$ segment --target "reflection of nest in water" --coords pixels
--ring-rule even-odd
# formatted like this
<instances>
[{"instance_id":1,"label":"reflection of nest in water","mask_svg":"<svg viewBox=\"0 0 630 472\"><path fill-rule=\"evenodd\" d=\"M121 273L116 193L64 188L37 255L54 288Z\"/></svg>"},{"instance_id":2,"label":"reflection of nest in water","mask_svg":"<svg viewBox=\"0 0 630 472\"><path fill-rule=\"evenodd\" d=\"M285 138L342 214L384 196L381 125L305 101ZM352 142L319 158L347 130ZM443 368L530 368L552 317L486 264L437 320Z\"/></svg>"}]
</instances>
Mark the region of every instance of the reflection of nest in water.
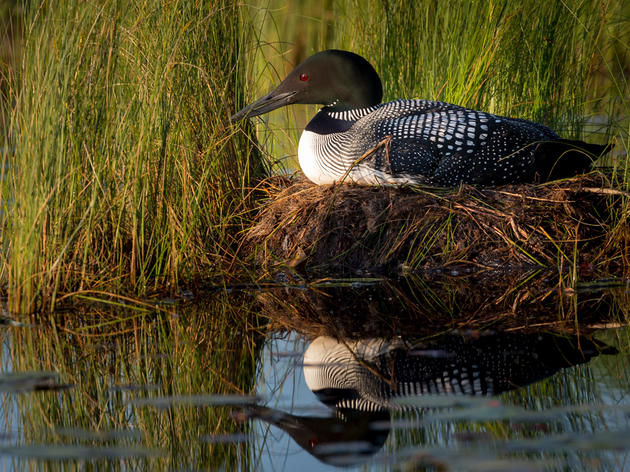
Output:
<instances>
[{"instance_id":1,"label":"reflection of nest in water","mask_svg":"<svg viewBox=\"0 0 630 472\"><path fill-rule=\"evenodd\" d=\"M575 253L586 268L612 259L626 267L626 254L621 254L616 238L628 231L615 231L611 216L616 213L613 207L621 208L627 195L619 190L612 189L604 176L599 174L539 185L526 184L487 188L465 186L455 189L416 188L412 189L359 187L351 185L317 186L307 182L292 183L278 178L274 181L278 186L269 186L270 200L261 212L257 222L246 237L245 248L265 270L271 271L279 265L287 264L326 274L345 275L398 272L402 269L419 270L455 265L476 267L571 266ZM606 262L606 270L619 270Z\"/></svg>"},{"instance_id":2,"label":"reflection of nest in water","mask_svg":"<svg viewBox=\"0 0 630 472\"><path fill-rule=\"evenodd\" d=\"M324 335L341 338L430 336L455 329L466 330L517 330L521 331L548 330L566 332L583 331L609 323L626 323L625 301L616 299L610 291L577 293L559 288L543 274L529 279L520 272L504 273L490 277L478 274L462 277L442 277L430 280L413 277L373 285L353 286L323 285L310 289L283 288L261 292L257 296L262 305L262 312L269 318L272 330L295 330L311 336Z\"/></svg>"}]
</instances>

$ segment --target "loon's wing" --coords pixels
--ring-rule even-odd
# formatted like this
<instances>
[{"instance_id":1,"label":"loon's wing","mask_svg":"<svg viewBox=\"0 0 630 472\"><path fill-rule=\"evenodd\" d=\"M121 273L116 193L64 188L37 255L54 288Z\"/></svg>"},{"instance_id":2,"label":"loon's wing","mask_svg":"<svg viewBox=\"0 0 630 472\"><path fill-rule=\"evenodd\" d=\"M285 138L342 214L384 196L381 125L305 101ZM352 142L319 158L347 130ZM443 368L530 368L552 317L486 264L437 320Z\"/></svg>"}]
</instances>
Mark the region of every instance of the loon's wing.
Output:
<instances>
[{"instance_id":1,"label":"loon's wing","mask_svg":"<svg viewBox=\"0 0 630 472\"><path fill-rule=\"evenodd\" d=\"M572 175L587 169L592 162L591 154L601 154L606 148L575 141L561 140L558 135L545 126L527 120L508 118L465 108L447 103L417 100L399 100L383 104L369 115L357 121L355 127L357 134L355 154L361 155L388 137L392 137L387 150L381 149L364 163L377 170L395 175L422 175L429 182L440 185L457 185L462 182L477 184L499 184L509 182L544 180ZM585 151L566 153L577 148Z\"/></svg>"}]
</instances>

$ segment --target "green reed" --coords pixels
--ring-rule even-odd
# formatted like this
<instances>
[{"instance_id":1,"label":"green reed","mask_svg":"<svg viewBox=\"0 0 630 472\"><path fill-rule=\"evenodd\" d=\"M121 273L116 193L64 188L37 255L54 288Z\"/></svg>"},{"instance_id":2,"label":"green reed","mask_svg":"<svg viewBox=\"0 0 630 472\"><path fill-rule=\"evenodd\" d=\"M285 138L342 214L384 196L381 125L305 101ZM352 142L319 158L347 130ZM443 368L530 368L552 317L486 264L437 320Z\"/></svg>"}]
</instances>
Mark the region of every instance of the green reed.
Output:
<instances>
[{"instance_id":1,"label":"green reed","mask_svg":"<svg viewBox=\"0 0 630 472\"><path fill-rule=\"evenodd\" d=\"M179 284L180 278L200 274L212 275L233 258L237 234L245 224L251 198L248 188L266 171L260 158L251 145L251 133L230 127L228 117L243 104L246 34L237 3L229 1L206 3L144 1L131 3L112 0L101 2L66 0L59 2L38 1L26 12L23 54L11 92L15 104L9 136L16 154L4 156L10 169L2 185L8 255L8 283L12 310L26 310L55 304L56 293L87 288L129 289L138 293Z\"/></svg>"},{"instance_id":2,"label":"green reed","mask_svg":"<svg viewBox=\"0 0 630 472\"><path fill-rule=\"evenodd\" d=\"M250 124L229 125L228 117L248 100L269 90L292 66L315 51L330 47L350 49L371 60L384 81L385 99L408 97L438 99L492 112L540 121L556 129L563 137L616 142L616 154L603 163L614 166L614 183L626 186L630 143L630 89L625 71L630 60L629 7L615 1L535 2L420 2L410 9L407 2L342 0L323 2L269 2L246 7L229 0L206 4L149 0L139 2L63 0L54 4L46 0L29 4L25 11L23 48L2 107L12 106L1 179L4 259L1 271L14 311L55 306L58 294L89 289L143 293L177 286L200 275L229 277L242 265L236 255L240 235L250 222L253 185L269 172ZM292 107L302 115L281 129L294 128L284 136L257 135L279 161L296 154L298 131L314 107ZM616 227L611 229L611 245L625 240L626 209L615 215ZM272 122L285 114L269 114Z\"/></svg>"},{"instance_id":3,"label":"green reed","mask_svg":"<svg viewBox=\"0 0 630 472\"><path fill-rule=\"evenodd\" d=\"M384 81L385 99L400 97L415 97L441 100L491 112L540 121L553 127L566 137L579 136L590 112L608 112L591 102L609 97L616 87L627 87L622 69L611 64L610 58L620 56L611 50L620 32L614 29L629 24L618 1L550 2L544 5L534 1L514 3L506 1L441 3L427 0L411 8L403 2L370 2L363 15L348 15L351 25L340 30L342 44L349 46L372 60ZM361 2L350 0L338 3L341 11L349 13L365 6Z\"/></svg>"}]
</instances>

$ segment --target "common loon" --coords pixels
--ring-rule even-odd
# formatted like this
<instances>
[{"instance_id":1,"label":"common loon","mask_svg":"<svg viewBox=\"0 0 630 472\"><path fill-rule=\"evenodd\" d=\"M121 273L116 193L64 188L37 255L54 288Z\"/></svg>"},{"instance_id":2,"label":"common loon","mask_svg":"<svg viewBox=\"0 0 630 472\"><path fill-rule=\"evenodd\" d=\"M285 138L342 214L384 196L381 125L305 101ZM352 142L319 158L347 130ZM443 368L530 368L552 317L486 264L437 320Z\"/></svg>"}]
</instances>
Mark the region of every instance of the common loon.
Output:
<instances>
[{"instance_id":1,"label":"common loon","mask_svg":"<svg viewBox=\"0 0 630 472\"><path fill-rule=\"evenodd\" d=\"M552 180L575 175L588 170L594 160L611 149L610 145L604 146L562 139L550 129L540 124L522 119L503 117L439 101L403 99L382 103L382 86L379 76L367 60L357 54L340 50L326 50L313 55L296 67L276 89L239 111L230 118L231 122L263 114L286 105L299 103L324 105L306 127L299 142L298 153L300 166L305 175L316 184L329 184L346 180L365 185L400 184L425 184L441 186L455 186L461 183L489 185Z\"/></svg>"}]
</instances>

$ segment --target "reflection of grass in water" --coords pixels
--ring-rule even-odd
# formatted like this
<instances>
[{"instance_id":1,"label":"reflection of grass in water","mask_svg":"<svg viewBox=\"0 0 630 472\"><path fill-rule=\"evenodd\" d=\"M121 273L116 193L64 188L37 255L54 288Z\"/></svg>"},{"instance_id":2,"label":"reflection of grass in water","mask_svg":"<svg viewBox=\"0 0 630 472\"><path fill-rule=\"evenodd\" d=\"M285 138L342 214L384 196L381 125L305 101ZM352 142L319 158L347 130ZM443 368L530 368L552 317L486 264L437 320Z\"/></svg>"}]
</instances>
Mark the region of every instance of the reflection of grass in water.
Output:
<instances>
[{"instance_id":1,"label":"reflection of grass in water","mask_svg":"<svg viewBox=\"0 0 630 472\"><path fill-rule=\"evenodd\" d=\"M360 339L376 335L385 337L410 336L431 338L454 329L513 331L547 330L564 333L590 332L596 329L626 326L630 323L628 297L623 279L619 284L580 286L575 290L567 288L562 280L549 271L535 271L528 273L518 270L491 274L477 273L457 275L411 276L361 285L356 278L348 285L329 280L303 288L271 288L257 295L261 308L261 315L268 318L271 330L286 331L295 330L310 337L325 336L340 338Z\"/></svg>"},{"instance_id":2,"label":"reflection of grass in water","mask_svg":"<svg viewBox=\"0 0 630 472\"><path fill-rule=\"evenodd\" d=\"M625 360L629 349L628 338L630 331L626 328L600 332L596 337L606 343L617 348L621 354L616 356L599 356L586 365L576 367L567 371L560 371L554 378L545 379L524 389L511 392L505 397L507 402L522 406L531 411L543 411L555 407L584 405L586 411L578 412L569 412L559 421L548 423L541 421L540 423L508 425L496 430L500 437L511 438L525 438L544 439L538 446L541 451L530 453L550 457L562 457L575 467L580 463L583 470L590 470L594 456L601 462L600 470L612 470L616 468L615 461L623 460L628 454L624 450L627 445L615 452L600 453L595 456L582 452L582 447L574 451L568 442L566 446L559 444L546 451L544 438L575 433L588 438L595 433L593 438L585 442L585 446L614 449L615 433L619 431L627 431L628 426L626 414L618 410L618 404L628 406L627 386L630 380L630 371ZM612 434L611 443L597 440L597 432Z\"/></svg>"},{"instance_id":3,"label":"reflection of grass in water","mask_svg":"<svg viewBox=\"0 0 630 472\"><path fill-rule=\"evenodd\" d=\"M196 307L167 308L156 313L137 310L70 313L53 326L43 323L40 327L15 329L10 339L9 361L14 371L44 370L59 372L61 382L73 383L75 388L60 392L42 392L18 397L19 425L9 425L10 430L24 430L25 443L49 443L111 447L121 453L133 453L133 446L164 451L164 456L122 458L125 466L163 469L239 467L245 471L257 462L263 448L274 450L275 441L258 438L246 444L213 444L203 436L251 432L248 428L236 424L230 415L230 408L206 406L194 407L176 403L165 409L133 404L129 400L182 395L253 393L256 361L261 343L252 321L259 310L246 298L218 294L216 298ZM469 446L456 438L455 432L482 432L481 449L491 456L499 454L492 441L545 436L563 432L568 424L577 431L596 430L607 424L608 418L596 415L568 414L566 423L545 425L505 421L444 421L411 428L394 428L384 450L401 451L407 446L432 446L458 450ZM609 403L608 391L592 381L602 377L602 372L615 373L616 367L624 376L608 375L606 381L620 390L627 382L627 372L619 357L600 357L593 363L573 371L561 372L553 378L501 396L505 403L543 411L551 406ZM604 340L627 351L627 331L607 334L625 340L625 344ZM75 432L78 427L99 434L99 438ZM196 401L212 403L214 398L195 396ZM295 368L292 362L286 362L288 378ZM394 419L411 418L395 412ZM422 420L429 412L411 417ZM274 371L276 377L283 378L283 371Z\"/></svg>"},{"instance_id":4,"label":"reflection of grass in water","mask_svg":"<svg viewBox=\"0 0 630 472\"><path fill-rule=\"evenodd\" d=\"M211 406L195 407L175 404L165 409L130 404L130 400L175 395L232 394L249 394L253 388L256 351L254 340L256 332L251 322L250 304L235 297L220 295L200 306L166 310L157 313L107 312L72 313L69 320L52 326L45 324L38 328L16 330L10 341L10 360L15 371L50 370L58 372L63 381L73 383L75 388L62 392L36 393L18 397L19 424L10 426L12 430L24 430L24 443L80 444L97 447L110 446L124 453L129 446L161 450L164 456L127 458L120 462L130 467L157 468L161 470L236 468L248 469L249 460L247 444L214 443L203 436L248 432L247 426L240 426L231 418L231 407ZM77 428L88 430L103 437L96 439L88 434L76 433ZM217 400L208 395L209 403Z\"/></svg>"}]
</instances>

